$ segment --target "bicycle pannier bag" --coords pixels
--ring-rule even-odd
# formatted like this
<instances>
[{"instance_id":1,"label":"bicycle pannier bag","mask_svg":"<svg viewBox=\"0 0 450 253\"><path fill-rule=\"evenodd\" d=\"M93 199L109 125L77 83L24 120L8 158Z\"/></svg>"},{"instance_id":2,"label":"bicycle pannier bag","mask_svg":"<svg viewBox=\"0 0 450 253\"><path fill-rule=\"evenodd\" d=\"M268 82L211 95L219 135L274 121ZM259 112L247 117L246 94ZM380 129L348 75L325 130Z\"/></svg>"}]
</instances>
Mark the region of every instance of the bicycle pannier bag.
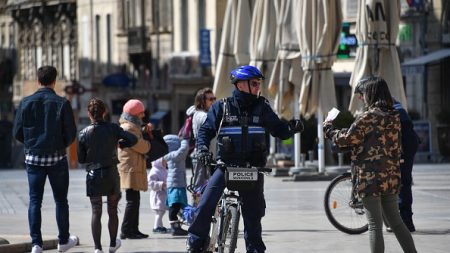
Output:
<instances>
[{"instance_id":1,"label":"bicycle pannier bag","mask_svg":"<svg viewBox=\"0 0 450 253\"><path fill-rule=\"evenodd\" d=\"M246 190L250 190L254 189L257 184L259 174L257 168L246 168L232 167L228 167L226 171L225 179L226 187L230 190L238 191L241 190L245 191Z\"/></svg>"}]
</instances>

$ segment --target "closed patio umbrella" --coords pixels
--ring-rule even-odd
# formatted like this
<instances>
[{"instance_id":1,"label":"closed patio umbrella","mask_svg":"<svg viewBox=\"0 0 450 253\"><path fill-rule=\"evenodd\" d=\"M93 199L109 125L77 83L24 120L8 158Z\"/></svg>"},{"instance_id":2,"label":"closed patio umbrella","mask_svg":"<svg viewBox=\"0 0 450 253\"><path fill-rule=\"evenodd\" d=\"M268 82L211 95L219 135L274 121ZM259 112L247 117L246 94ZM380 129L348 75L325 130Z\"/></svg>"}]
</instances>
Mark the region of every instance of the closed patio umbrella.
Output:
<instances>
[{"instance_id":1,"label":"closed patio umbrella","mask_svg":"<svg viewBox=\"0 0 450 253\"><path fill-rule=\"evenodd\" d=\"M367 75L374 75L379 76L386 80L392 95L406 108L406 100L401 73L400 64L395 43L399 28L400 8L400 0L359 0L356 33L359 46L357 50L355 62L355 67L350 80L350 84L354 90L356 83L363 77ZM349 109L352 113L363 107L362 103L352 94Z\"/></svg>"},{"instance_id":2,"label":"closed patio umbrella","mask_svg":"<svg viewBox=\"0 0 450 253\"><path fill-rule=\"evenodd\" d=\"M317 112L319 145L318 147L319 172L324 171L324 143L322 127L323 113L329 110L336 105L335 86L331 67L335 59L339 43L342 20L341 5L339 0L317 0L313 1L302 1L298 2L298 34L301 53L302 57L303 77L299 101L299 105L301 114L307 117Z\"/></svg>"},{"instance_id":3,"label":"closed patio umbrella","mask_svg":"<svg viewBox=\"0 0 450 253\"><path fill-rule=\"evenodd\" d=\"M257 0L254 7L251 26L249 47L250 51L250 65L254 66L261 70L261 71L266 78L262 87L262 93L265 97L267 88L266 84L274 64L277 52L276 38L277 20L277 15L276 10L278 6L278 1L268 0Z\"/></svg>"},{"instance_id":4,"label":"closed patio umbrella","mask_svg":"<svg viewBox=\"0 0 450 253\"><path fill-rule=\"evenodd\" d=\"M340 1L330 0L318 0L316 1L303 1L299 2L299 21L300 25L298 34L299 38L302 57L302 65L304 72L299 103L302 115L308 116L314 114L319 106L324 113L336 105L336 101L333 75L331 67L335 60L339 43L342 17Z\"/></svg>"},{"instance_id":5,"label":"closed patio umbrella","mask_svg":"<svg viewBox=\"0 0 450 253\"><path fill-rule=\"evenodd\" d=\"M303 74L301 66L300 50L296 26L297 26L293 7L297 5L298 0L284 0L280 1L276 1L277 17L276 44L278 47L276 58L268 84L268 93L269 97L275 100L275 109L280 116L286 119L290 119L294 117L294 110L295 86L299 90Z\"/></svg>"},{"instance_id":6,"label":"closed patio umbrella","mask_svg":"<svg viewBox=\"0 0 450 253\"><path fill-rule=\"evenodd\" d=\"M213 88L216 97L221 98L229 96L233 87L230 83L229 77L230 71L239 65L249 64L249 39L248 35L250 32L251 19L254 0L228 0L225 15L220 47L215 76Z\"/></svg>"},{"instance_id":7,"label":"closed patio umbrella","mask_svg":"<svg viewBox=\"0 0 450 253\"><path fill-rule=\"evenodd\" d=\"M299 43L297 33L295 15L297 15L293 8L299 0L274 0L277 17L276 40L275 44L278 48L276 52L276 58L268 84L268 92L269 98L274 99L275 109L280 116L285 119L299 118L300 114L295 106L298 96L302 78L302 70L301 65ZM295 167L300 167L300 134L296 134L294 138L295 162ZM271 137L271 144L270 153L273 158L275 151L275 139Z\"/></svg>"}]
</instances>

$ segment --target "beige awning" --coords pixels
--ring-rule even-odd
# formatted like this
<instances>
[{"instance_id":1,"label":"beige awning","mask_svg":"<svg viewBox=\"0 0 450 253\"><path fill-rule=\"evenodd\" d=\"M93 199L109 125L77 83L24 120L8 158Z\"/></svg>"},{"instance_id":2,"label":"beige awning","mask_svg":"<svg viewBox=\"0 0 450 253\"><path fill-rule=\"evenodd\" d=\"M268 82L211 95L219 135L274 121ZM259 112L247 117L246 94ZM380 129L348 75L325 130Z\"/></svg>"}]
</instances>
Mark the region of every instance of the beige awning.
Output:
<instances>
[{"instance_id":1,"label":"beige awning","mask_svg":"<svg viewBox=\"0 0 450 253\"><path fill-rule=\"evenodd\" d=\"M425 65L440 61L442 59L444 59L450 57L450 48L445 48L447 49L443 49L435 51L425 55L420 56L416 58L409 60L405 62L400 66L404 67L414 66L421 65Z\"/></svg>"}]
</instances>

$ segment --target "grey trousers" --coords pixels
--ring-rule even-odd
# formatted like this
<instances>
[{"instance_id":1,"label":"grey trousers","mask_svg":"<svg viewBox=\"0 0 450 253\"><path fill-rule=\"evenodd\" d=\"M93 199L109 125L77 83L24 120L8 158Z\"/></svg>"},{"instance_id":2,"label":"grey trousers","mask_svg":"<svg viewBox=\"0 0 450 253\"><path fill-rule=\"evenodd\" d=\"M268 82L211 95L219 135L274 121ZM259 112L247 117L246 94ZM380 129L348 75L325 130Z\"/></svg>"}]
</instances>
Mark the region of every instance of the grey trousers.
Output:
<instances>
[{"instance_id":1,"label":"grey trousers","mask_svg":"<svg viewBox=\"0 0 450 253\"><path fill-rule=\"evenodd\" d=\"M399 213L398 204L398 195L395 194L391 195L385 195L376 197L370 196L362 198L362 201L365 208L369 227L369 234L371 253L384 253L383 226L383 216L385 217L389 224L402 248L404 253L417 253L412 236L408 229L404 224Z\"/></svg>"}]
</instances>

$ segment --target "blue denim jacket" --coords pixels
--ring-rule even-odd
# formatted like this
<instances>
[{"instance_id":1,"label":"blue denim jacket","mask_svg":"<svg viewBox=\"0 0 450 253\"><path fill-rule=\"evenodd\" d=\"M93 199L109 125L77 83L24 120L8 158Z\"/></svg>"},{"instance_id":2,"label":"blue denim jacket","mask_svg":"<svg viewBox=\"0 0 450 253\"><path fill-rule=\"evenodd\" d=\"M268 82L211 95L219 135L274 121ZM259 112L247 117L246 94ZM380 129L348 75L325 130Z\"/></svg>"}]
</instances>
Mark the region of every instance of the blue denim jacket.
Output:
<instances>
[{"instance_id":1,"label":"blue denim jacket","mask_svg":"<svg viewBox=\"0 0 450 253\"><path fill-rule=\"evenodd\" d=\"M15 119L13 132L16 139L24 144L24 148L25 154L40 155L65 154L65 150L75 139L77 130L72 109L70 102L66 99L57 95L52 88L41 88L33 94L24 98L21 102L17 110Z\"/></svg>"}]
</instances>

